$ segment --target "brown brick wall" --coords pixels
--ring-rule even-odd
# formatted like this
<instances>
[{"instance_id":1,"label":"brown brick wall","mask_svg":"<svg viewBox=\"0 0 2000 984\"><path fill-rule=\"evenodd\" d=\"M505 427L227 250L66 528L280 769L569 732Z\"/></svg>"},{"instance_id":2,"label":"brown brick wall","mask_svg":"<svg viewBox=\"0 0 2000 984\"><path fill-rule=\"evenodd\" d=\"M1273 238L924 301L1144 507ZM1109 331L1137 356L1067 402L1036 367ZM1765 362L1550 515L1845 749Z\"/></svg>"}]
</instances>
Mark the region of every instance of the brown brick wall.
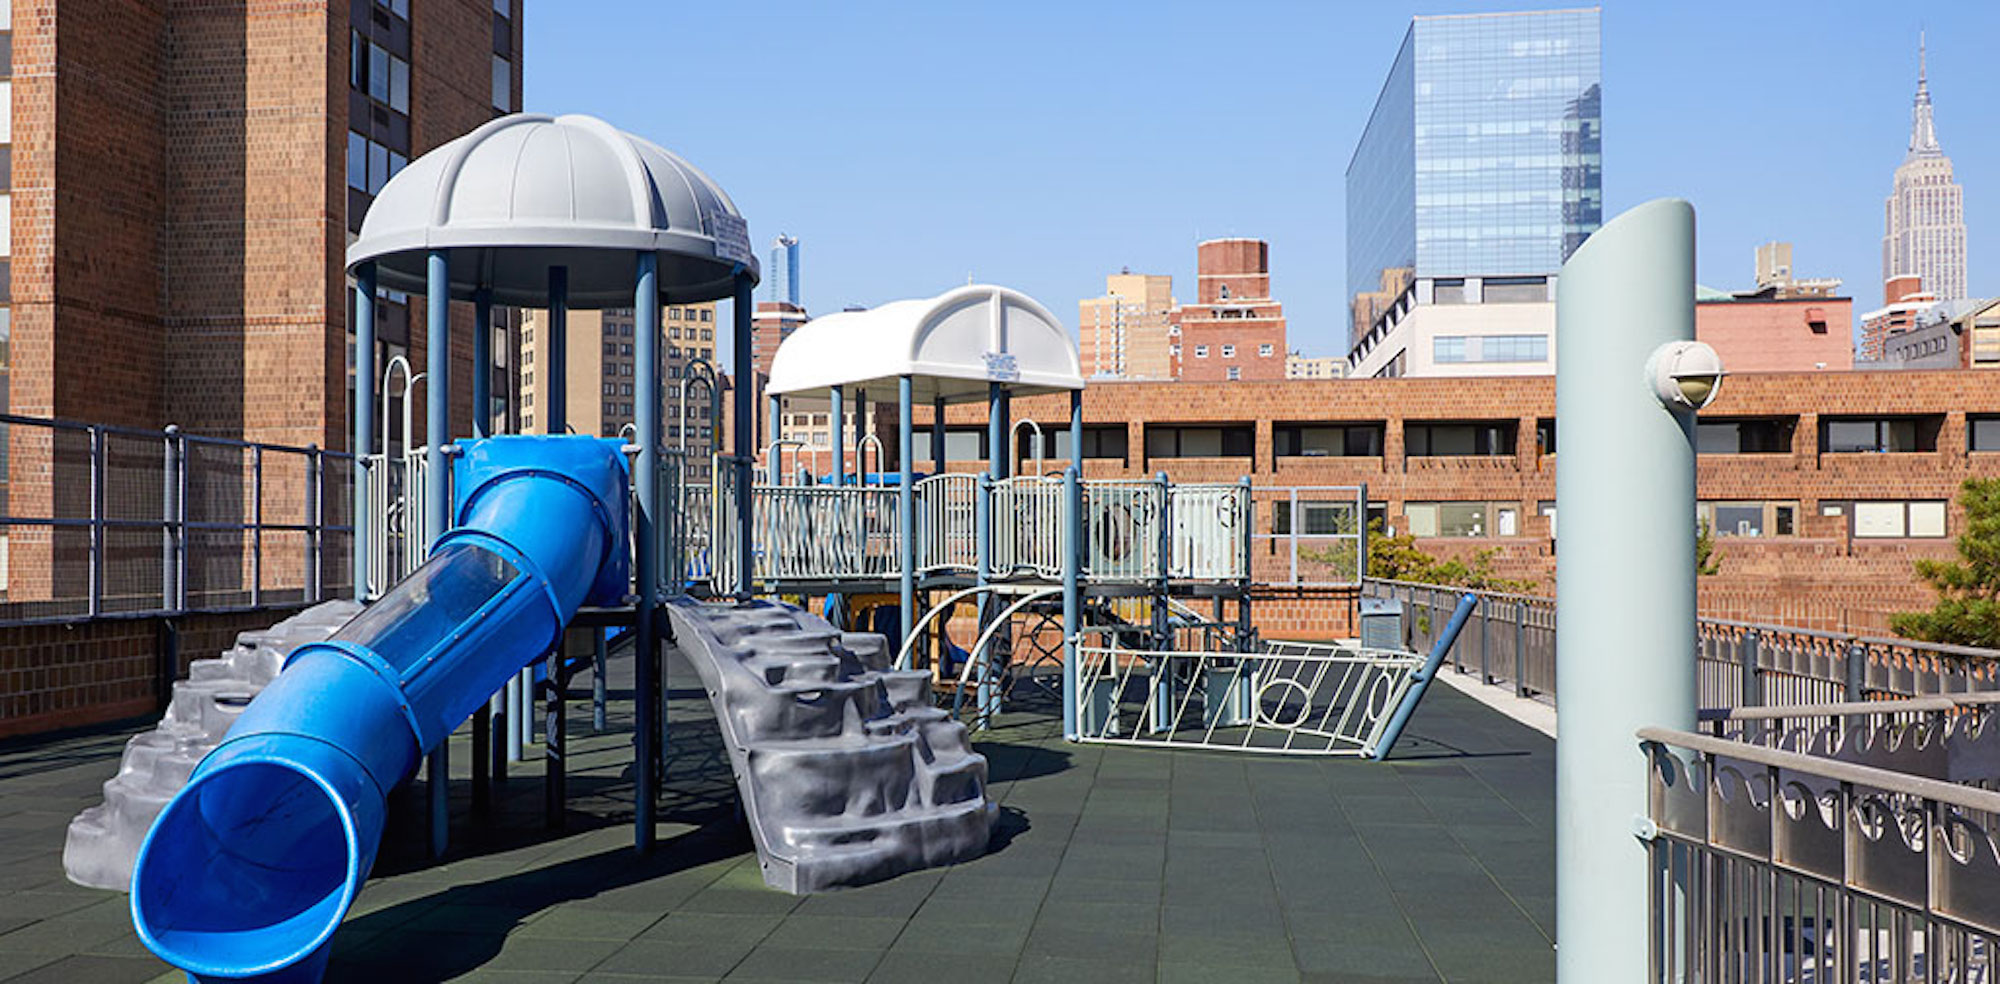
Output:
<instances>
[{"instance_id":1,"label":"brown brick wall","mask_svg":"<svg viewBox=\"0 0 2000 984\"><path fill-rule=\"evenodd\" d=\"M0 739L151 714L161 705L159 653L162 636L161 619L147 618L58 625L41 625L0 628ZM261 611L191 616L179 620L180 665L174 669L176 677L184 676L192 659L213 657L233 646L238 633L272 625L298 609L274 609Z\"/></svg>"}]
</instances>

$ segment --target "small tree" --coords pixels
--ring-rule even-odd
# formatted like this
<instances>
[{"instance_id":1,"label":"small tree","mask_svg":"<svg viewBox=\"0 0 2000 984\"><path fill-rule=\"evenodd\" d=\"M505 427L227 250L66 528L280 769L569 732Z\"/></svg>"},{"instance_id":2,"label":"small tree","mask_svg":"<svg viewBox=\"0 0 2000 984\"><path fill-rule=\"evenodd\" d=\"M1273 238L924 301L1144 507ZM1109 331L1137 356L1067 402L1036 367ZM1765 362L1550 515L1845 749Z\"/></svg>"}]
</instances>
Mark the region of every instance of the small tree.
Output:
<instances>
[{"instance_id":1,"label":"small tree","mask_svg":"<svg viewBox=\"0 0 2000 984\"><path fill-rule=\"evenodd\" d=\"M1916 560L1915 572L1937 592L1939 599L1930 611L1898 614L1892 618L1892 627L1899 635L1927 641L2000 649L2000 478L1971 478L1964 481L1959 499L1966 516L1965 528L1956 541L1959 561Z\"/></svg>"},{"instance_id":2,"label":"small tree","mask_svg":"<svg viewBox=\"0 0 2000 984\"><path fill-rule=\"evenodd\" d=\"M1711 525L1707 520L1698 520L1697 524L1695 545L1696 557L1696 569L1698 576L1711 576L1719 573L1719 558L1716 554L1715 539Z\"/></svg>"},{"instance_id":3,"label":"small tree","mask_svg":"<svg viewBox=\"0 0 2000 984\"><path fill-rule=\"evenodd\" d=\"M1459 558L1438 558L1416 547L1414 536L1406 532L1391 536L1386 534L1381 520L1370 522L1368 577L1384 580L1397 580L1503 592L1524 593L1535 588L1533 581L1504 578L1494 572L1493 563L1499 551L1495 548L1478 549L1469 562Z\"/></svg>"}]
</instances>

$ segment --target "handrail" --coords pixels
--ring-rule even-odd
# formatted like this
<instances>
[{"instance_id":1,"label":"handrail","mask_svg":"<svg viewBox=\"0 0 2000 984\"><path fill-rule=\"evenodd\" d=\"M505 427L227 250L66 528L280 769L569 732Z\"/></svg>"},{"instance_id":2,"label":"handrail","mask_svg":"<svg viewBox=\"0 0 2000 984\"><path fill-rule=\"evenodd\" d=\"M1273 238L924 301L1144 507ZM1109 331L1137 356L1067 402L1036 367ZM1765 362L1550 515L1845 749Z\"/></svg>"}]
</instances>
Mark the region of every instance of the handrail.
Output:
<instances>
[{"instance_id":1,"label":"handrail","mask_svg":"<svg viewBox=\"0 0 2000 984\"><path fill-rule=\"evenodd\" d=\"M2000 814L2000 793L1959 784L1860 765L1835 759L1814 756L1657 726L1647 726L1637 730L1634 735L1643 743L1680 748L1743 762L1804 773L1858 786L1927 799L1964 809Z\"/></svg>"},{"instance_id":2,"label":"handrail","mask_svg":"<svg viewBox=\"0 0 2000 984\"><path fill-rule=\"evenodd\" d=\"M813 476L809 465L801 462L801 455L810 449L810 445L799 439L782 438L769 443L765 449L765 459L772 474L777 477L775 484L783 485L785 473L782 468L782 448L789 447L794 448L794 464L799 466L804 476Z\"/></svg>"},{"instance_id":3,"label":"handrail","mask_svg":"<svg viewBox=\"0 0 2000 984\"><path fill-rule=\"evenodd\" d=\"M1043 430L1038 423L1031 418L1024 417L1013 424L1009 432L1009 466L1020 459L1019 431L1024 426L1033 430L1035 441L1035 463L1034 474L1039 475L1045 471L1046 453L1046 441Z\"/></svg>"},{"instance_id":4,"label":"handrail","mask_svg":"<svg viewBox=\"0 0 2000 984\"><path fill-rule=\"evenodd\" d=\"M857 484L867 488L869 472L867 468L866 450L872 443L876 451L876 464L879 473L886 474L883 465L886 452L882 440L871 429L857 443L855 455Z\"/></svg>"}]
</instances>

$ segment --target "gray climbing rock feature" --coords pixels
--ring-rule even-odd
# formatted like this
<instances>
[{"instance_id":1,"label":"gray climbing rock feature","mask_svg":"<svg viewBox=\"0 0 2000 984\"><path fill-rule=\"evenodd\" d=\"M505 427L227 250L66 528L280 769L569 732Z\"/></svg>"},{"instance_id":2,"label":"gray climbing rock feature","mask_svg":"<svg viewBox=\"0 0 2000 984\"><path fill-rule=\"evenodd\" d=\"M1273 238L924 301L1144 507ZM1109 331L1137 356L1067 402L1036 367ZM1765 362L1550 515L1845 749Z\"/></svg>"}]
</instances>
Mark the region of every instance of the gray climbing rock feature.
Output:
<instances>
[{"instance_id":1,"label":"gray climbing rock feature","mask_svg":"<svg viewBox=\"0 0 2000 984\"><path fill-rule=\"evenodd\" d=\"M127 891L140 845L158 813L186 782L192 770L219 742L248 702L277 675L286 656L300 644L324 640L361 610L360 604L338 600L319 604L267 628L240 633L235 646L218 658L195 660L186 679L174 682L169 709L156 729L133 737L126 746L118 773L104 784L105 801L80 813L68 827L62 860L70 881L89 887Z\"/></svg>"},{"instance_id":2,"label":"gray climbing rock feature","mask_svg":"<svg viewBox=\"0 0 2000 984\"><path fill-rule=\"evenodd\" d=\"M675 644L699 673L717 715L768 886L795 894L866 884L912 870L969 860L985 854L998 808L986 796L987 762L971 749L967 730L932 703L929 672L890 670L888 646L880 634L844 633L797 607L765 601L708 605L681 598L668 604Z\"/></svg>"}]
</instances>

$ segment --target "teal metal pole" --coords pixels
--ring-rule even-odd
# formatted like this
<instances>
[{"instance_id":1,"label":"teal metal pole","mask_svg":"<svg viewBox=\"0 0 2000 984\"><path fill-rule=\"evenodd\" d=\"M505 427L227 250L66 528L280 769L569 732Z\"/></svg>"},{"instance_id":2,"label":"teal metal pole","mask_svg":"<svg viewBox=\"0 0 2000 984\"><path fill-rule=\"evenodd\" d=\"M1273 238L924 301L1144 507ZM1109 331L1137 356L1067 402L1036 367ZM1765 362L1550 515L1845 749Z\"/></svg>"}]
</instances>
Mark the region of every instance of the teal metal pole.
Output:
<instances>
[{"instance_id":1,"label":"teal metal pole","mask_svg":"<svg viewBox=\"0 0 2000 984\"><path fill-rule=\"evenodd\" d=\"M473 378L472 382L473 410L472 432L475 438L491 437L493 356L492 347L492 302L490 289L482 288L474 293L474 311Z\"/></svg>"},{"instance_id":2,"label":"teal metal pole","mask_svg":"<svg viewBox=\"0 0 2000 984\"><path fill-rule=\"evenodd\" d=\"M834 385L830 392L830 433L832 466L831 473L833 486L845 485L845 460L844 387Z\"/></svg>"},{"instance_id":3,"label":"teal metal pole","mask_svg":"<svg viewBox=\"0 0 2000 984\"><path fill-rule=\"evenodd\" d=\"M1065 740L1076 741L1080 738L1077 708L1080 699L1077 644L1081 627L1081 570L1083 548L1081 474L1079 465L1073 461L1064 471L1064 526L1062 589L1063 619L1063 656L1060 695Z\"/></svg>"},{"instance_id":4,"label":"teal metal pole","mask_svg":"<svg viewBox=\"0 0 2000 984\"><path fill-rule=\"evenodd\" d=\"M427 373L426 408L427 476L424 507L427 531L433 543L449 529L451 514L449 468L444 446L452 439L449 418L450 389L449 384L450 353L449 316L450 290L447 250L432 249L427 258L426 302L427 319L426 352ZM426 784L431 856L442 857L448 846L449 742L438 742L426 759Z\"/></svg>"},{"instance_id":5,"label":"teal metal pole","mask_svg":"<svg viewBox=\"0 0 2000 984\"><path fill-rule=\"evenodd\" d=\"M1070 445L1070 462L1081 472L1084 459L1083 444L1083 390L1071 390L1069 427Z\"/></svg>"},{"instance_id":6,"label":"teal metal pole","mask_svg":"<svg viewBox=\"0 0 2000 984\"><path fill-rule=\"evenodd\" d=\"M658 770L655 764L666 743L663 703L656 698L659 689L658 637L655 619L660 601L659 525L666 518L661 514L659 481L661 440L660 311L656 254L648 250L637 255L634 293L636 402L635 429L639 450L634 478L637 495L634 534L638 601L634 643L635 688L634 758L635 794L634 848L644 853L655 845L655 808Z\"/></svg>"},{"instance_id":7,"label":"teal metal pole","mask_svg":"<svg viewBox=\"0 0 2000 984\"><path fill-rule=\"evenodd\" d=\"M372 520L368 507L368 476L365 460L373 453L372 440L375 428L375 353L376 343L375 308L377 277L375 263L367 262L356 267L355 320L356 343L352 451L353 455L352 470L353 486L351 551L354 600L366 601L368 596L369 530Z\"/></svg>"},{"instance_id":8,"label":"teal metal pole","mask_svg":"<svg viewBox=\"0 0 2000 984\"><path fill-rule=\"evenodd\" d=\"M913 468L914 464L913 378L905 373L898 379L898 461L900 476L898 499L900 538L900 602L899 634L907 636L916 617L916 583L915 579L916 535Z\"/></svg>"},{"instance_id":9,"label":"teal metal pole","mask_svg":"<svg viewBox=\"0 0 2000 984\"><path fill-rule=\"evenodd\" d=\"M1005 429L1003 404L1005 391L999 382L990 382L989 388L988 448L986 457L988 461L987 473L996 479L1008 478L1007 434Z\"/></svg>"},{"instance_id":10,"label":"teal metal pole","mask_svg":"<svg viewBox=\"0 0 2000 984\"><path fill-rule=\"evenodd\" d=\"M1557 971L1562 984L1634 984L1646 979L1650 938L1648 817L1649 760L1633 733L1644 725L1694 731L1696 622L1694 552L1695 460L1692 413L1666 409L1648 381L1649 358L1661 345L1694 339L1695 213L1684 200L1655 200L1628 211L1594 233L1563 266L1557 288L1557 419L1564 453L1556 480L1562 534L1557 543L1557 671L1561 696L1557 764Z\"/></svg>"},{"instance_id":11,"label":"teal metal pole","mask_svg":"<svg viewBox=\"0 0 2000 984\"><path fill-rule=\"evenodd\" d=\"M547 393L546 433L556 435L567 433L567 352L568 272L566 267L554 266L548 270L548 371L545 389Z\"/></svg>"},{"instance_id":12,"label":"teal metal pole","mask_svg":"<svg viewBox=\"0 0 2000 984\"><path fill-rule=\"evenodd\" d=\"M732 305L733 335L732 343L734 447L735 461L731 463L738 492L736 504L737 542L737 598L747 601L755 595L754 491L753 476L755 451L754 404L755 372L752 347L755 275L746 268L737 270Z\"/></svg>"},{"instance_id":13,"label":"teal metal pole","mask_svg":"<svg viewBox=\"0 0 2000 984\"><path fill-rule=\"evenodd\" d=\"M776 394L767 395L767 422L765 430L770 459L766 462L770 484L780 484L782 477L778 442L783 438L782 421L782 398Z\"/></svg>"},{"instance_id":14,"label":"teal metal pole","mask_svg":"<svg viewBox=\"0 0 2000 984\"><path fill-rule=\"evenodd\" d=\"M1371 756L1376 762L1386 759L1404 730L1458 636L1478 604L1478 595L1467 593L1462 595L1447 625L1437 639L1423 666L1419 667L1412 676L1412 684L1395 709Z\"/></svg>"}]
</instances>

